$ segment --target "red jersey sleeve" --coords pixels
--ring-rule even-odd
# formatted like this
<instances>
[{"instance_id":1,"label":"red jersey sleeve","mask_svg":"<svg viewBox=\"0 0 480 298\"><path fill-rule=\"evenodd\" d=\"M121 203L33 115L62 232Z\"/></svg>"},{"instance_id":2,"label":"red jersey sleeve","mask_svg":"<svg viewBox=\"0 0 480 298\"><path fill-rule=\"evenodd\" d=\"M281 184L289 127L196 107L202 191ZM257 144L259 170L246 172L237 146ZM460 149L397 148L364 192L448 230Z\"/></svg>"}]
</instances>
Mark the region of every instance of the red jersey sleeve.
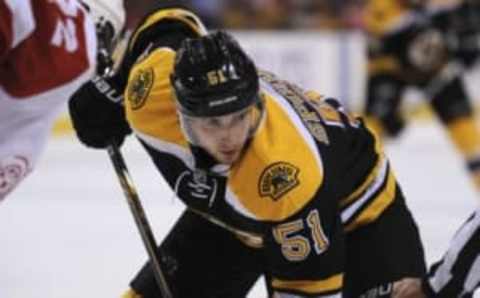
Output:
<instances>
[{"instance_id":1,"label":"red jersey sleeve","mask_svg":"<svg viewBox=\"0 0 480 298\"><path fill-rule=\"evenodd\" d=\"M0 63L2 62L7 53L11 46L13 37L12 16L12 12L10 8L6 3L5 0L0 0Z\"/></svg>"},{"instance_id":2,"label":"red jersey sleeve","mask_svg":"<svg viewBox=\"0 0 480 298\"><path fill-rule=\"evenodd\" d=\"M92 20L88 18L85 11L77 0L62 1L10 0L0 0L0 84L8 94L19 99L26 98L61 86L75 79L90 69L94 64L96 46L95 35L95 30Z\"/></svg>"}]
</instances>

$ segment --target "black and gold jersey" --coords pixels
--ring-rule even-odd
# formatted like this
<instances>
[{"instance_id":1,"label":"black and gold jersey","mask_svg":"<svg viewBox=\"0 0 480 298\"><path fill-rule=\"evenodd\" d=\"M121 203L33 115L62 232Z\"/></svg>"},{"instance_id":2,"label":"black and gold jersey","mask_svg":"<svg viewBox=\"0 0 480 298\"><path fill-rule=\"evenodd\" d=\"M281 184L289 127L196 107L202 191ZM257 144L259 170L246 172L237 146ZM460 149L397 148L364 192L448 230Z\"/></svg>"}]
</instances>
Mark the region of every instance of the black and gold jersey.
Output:
<instances>
[{"instance_id":1,"label":"black and gold jersey","mask_svg":"<svg viewBox=\"0 0 480 298\"><path fill-rule=\"evenodd\" d=\"M405 75L405 68L411 68L409 61L409 47L413 39L424 24L422 22L425 16L407 5L402 0L369 0L366 5L363 16L364 20L364 29L368 38L368 73L370 77L378 74L389 73L404 77L408 77L412 74Z\"/></svg>"},{"instance_id":2,"label":"black and gold jersey","mask_svg":"<svg viewBox=\"0 0 480 298\"><path fill-rule=\"evenodd\" d=\"M422 86L426 84L445 67L447 62L454 61L468 67L472 65L478 57L479 47L475 41L479 37L480 11L480 5L472 5L467 1L462 1L446 5L413 7L406 5L404 0L369 0L366 6L364 16L365 31L368 37L368 66L369 76L374 76L378 74L392 74L404 80L410 84Z\"/></svg>"},{"instance_id":3,"label":"black and gold jersey","mask_svg":"<svg viewBox=\"0 0 480 298\"><path fill-rule=\"evenodd\" d=\"M379 37L395 33L396 32L409 25L413 21L412 16L412 12L410 8L406 3L406 1L398 0L370 0L366 2L363 14L364 25L365 29L368 33Z\"/></svg>"},{"instance_id":4,"label":"black and gold jersey","mask_svg":"<svg viewBox=\"0 0 480 298\"><path fill-rule=\"evenodd\" d=\"M183 134L177 114L170 77L175 59L177 44L170 41L185 38L188 34L176 32L176 37L162 35L153 42L136 61L130 70L125 95L126 115L131 128L147 150L156 166L177 196L193 211L232 232L247 245L264 250L272 287L275 291L301 295L321 295L325 297L338 297L343 285L344 267L344 236L351 231L375 221L393 201L397 192L396 180L376 138L363 124L361 120L349 115L337 100L323 97L314 92L304 90L267 72L260 71L260 91L265 107L265 114L239 160L230 166L214 165L208 170L196 166L196 162L205 152L194 150ZM129 47L136 48L135 37ZM145 31L156 30L146 25Z\"/></svg>"}]
</instances>

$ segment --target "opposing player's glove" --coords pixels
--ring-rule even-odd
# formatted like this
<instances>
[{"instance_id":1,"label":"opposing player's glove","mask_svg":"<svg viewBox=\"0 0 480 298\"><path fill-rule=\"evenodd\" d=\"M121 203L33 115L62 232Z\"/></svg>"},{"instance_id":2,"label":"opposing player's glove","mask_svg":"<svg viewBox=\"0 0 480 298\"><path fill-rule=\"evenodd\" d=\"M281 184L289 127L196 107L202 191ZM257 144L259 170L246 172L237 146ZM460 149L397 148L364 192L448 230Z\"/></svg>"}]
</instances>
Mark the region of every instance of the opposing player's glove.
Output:
<instances>
[{"instance_id":1,"label":"opposing player's glove","mask_svg":"<svg viewBox=\"0 0 480 298\"><path fill-rule=\"evenodd\" d=\"M123 143L125 136L129 134L131 130L125 118L125 113L122 104L122 97L121 93L115 90L108 80L98 76L81 86L71 97L69 101L69 110L73 125L77 135L81 142L90 147L97 148L105 148L112 142L120 146Z\"/></svg>"}]
</instances>

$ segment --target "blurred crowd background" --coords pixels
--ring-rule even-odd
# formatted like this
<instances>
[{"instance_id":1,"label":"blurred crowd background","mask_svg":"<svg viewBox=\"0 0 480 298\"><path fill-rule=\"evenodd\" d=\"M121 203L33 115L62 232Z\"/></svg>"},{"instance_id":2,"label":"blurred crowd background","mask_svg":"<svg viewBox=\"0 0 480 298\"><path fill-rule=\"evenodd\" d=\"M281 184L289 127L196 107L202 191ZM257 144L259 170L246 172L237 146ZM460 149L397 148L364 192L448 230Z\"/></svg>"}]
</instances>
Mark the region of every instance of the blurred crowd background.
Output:
<instances>
[{"instance_id":1,"label":"blurred crowd background","mask_svg":"<svg viewBox=\"0 0 480 298\"><path fill-rule=\"evenodd\" d=\"M128 23L129 27L135 26L145 13L159 5L184 5L194 10L206 24L208 28L244 29L242 30L255 29L328 29L357 28L361 23L361 7L364 0L183 0L173 1L151 0L126 0L129 17Z\"/></svg>"}]
</instances>

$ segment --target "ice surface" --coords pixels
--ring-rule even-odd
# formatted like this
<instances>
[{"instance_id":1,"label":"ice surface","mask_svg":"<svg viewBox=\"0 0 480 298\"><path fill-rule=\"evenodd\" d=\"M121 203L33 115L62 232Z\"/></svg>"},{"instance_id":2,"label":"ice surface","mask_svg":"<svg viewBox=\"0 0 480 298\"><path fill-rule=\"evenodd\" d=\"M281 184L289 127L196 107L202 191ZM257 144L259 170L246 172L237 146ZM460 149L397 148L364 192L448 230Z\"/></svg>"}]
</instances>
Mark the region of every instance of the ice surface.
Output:
<instances>
[{"instance_id":1,"label":"ice surface","mask_svg":"<svg viewBox=\"0 0 480 298\"><path fill-rule=\"evenodd\" d=\"M36 171L0 205L0 298L67 298L104 297L117 298L127 287L129 281L147 257L124 197L105 152L85 149L72 138L52 139L46 153ZM401 140L387 144L387 150L412 210L419 223L426 246L428 261L438 258L446 247L455 230L478 203L478 198L463 168L463 164L439 127L433 124L412 126ZM123 148L129 168L156 236L159 241L183 209L182 203L174 198L154 169L147 156L132 137ZM250 297L266 297L261 285L255 287Z\"/></svg>"}]
</instances>

